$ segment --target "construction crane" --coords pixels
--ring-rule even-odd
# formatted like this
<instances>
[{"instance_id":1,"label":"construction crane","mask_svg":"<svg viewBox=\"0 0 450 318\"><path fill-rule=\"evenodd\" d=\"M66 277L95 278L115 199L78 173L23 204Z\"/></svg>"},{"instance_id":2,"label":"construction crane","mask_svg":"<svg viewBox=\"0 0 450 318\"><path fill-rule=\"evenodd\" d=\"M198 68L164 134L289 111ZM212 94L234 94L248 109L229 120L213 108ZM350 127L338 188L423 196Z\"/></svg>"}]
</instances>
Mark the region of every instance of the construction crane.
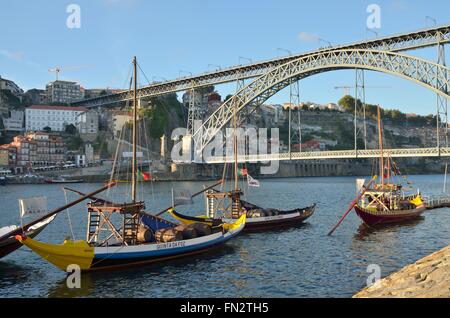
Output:
<instances>
[{"instance_id":1,"label":"construction crane","mask_svg":"<svg viewBox=\"0 0 450 318\"><path fill-rule=\"evenodd\" d=\"M345 93L345 95L350 95L350 89L354 89L356 87L354 86L337 86L333 88L336 89L343 89ZM384 88L392 88L389 86L364 86L364 88L377 88L375 89Z\"/></svg>"},{"instance_id":2,"label":"construction crane","mask_svg":"<svg viewBox=\"0 0 450 318\"><path fill-rule=\"evenodd\" d=\"M66 71L77 70L88 67L86 66L74 66L64 67L56 66L56 67L48 69L48 72L55 73L56 77L56 81L60 80L59 79L59 73L62 71Z\"/></svg>"}]
</instances>

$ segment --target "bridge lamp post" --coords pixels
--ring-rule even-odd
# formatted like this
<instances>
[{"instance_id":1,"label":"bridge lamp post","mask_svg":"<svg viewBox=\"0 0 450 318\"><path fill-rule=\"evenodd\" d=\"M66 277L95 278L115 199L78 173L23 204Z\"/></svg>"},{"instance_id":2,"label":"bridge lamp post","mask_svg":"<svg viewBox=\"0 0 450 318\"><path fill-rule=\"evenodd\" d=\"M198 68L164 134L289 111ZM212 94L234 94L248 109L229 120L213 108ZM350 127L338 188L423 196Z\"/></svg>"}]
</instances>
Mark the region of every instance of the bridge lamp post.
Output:
<instances>
[{"instance_id":1,"label":"bridge lamp post","mask_svg":"<svg viewBox=\"0 0 450 318\"><path fill-rule=\"evenodd\" d=\"M240 56L239 59L239 64L240 64L242 59L249 61L251 65L253 62L254 61L250 58Z\"/></svg>"},{"instance_id":2,"label":"bridge lamp post","mask_svg":"<svg viewBox=\"0 0 450 318\"><path fill-rule=\"evenodd\" d=\"M432 21L433 22L436 27L437 25L437 20L434 18L430 16L425 16L425 19L428 20Z\"/></svg>"},{"instance_id":3,"label":"bridge lamp post","mask_svg":"<svg viewBox=\"0 0 450 318\"><path fill-rule=\"evenodd\" d=\"M181 77L182 73L189 74L190 74L191 77L193 77L193 73L189 71L181 70L179 72L179 77Z\"/></svg>"},{"instance_id":4,"label":"bridge lamp post","mask_svg":"<svg viewBox=\"0 0 450 318\"><path fill-rule=\"evenodd\" d=\"M292 54L292 52L290 50L282 48L277 48L277 51L284 51L288 53L290 57Z\"/></svg>"},{"instance_id":5,"label":"bridge lamp post","mask_svg":"<svg viewBox=\"0 0 450 318\"><path fill-rule=\"evenodd\" d=\"M321 42L323 42L329 45L327 46L331 48L332 47L332 43L328 41L321 38L318 38L319 46Z\"/></svg>"},{"instance_id":6,"label":"bridge lamp post","mask_svg":"<svg viewBox=\"0 0 450 318\"><path fill-rule=\"evenodd\" d=\"M211 66L218 68L215 70L221 70L221 66L220 66L216 64L208 64L208 68L209 70Z\"/></svg>"},{"instance_id":7,"label":"bridge lamp post","mask_svg":"<svg viewBox=\"0 0 450 318\"><path fill-rule=\"evenodd\" d=\"M168 81L166 78L158 76L153 76L152 79L153 82L158 82L154 79L159 79L164 81Z\"/></svg>"}]
</instances>

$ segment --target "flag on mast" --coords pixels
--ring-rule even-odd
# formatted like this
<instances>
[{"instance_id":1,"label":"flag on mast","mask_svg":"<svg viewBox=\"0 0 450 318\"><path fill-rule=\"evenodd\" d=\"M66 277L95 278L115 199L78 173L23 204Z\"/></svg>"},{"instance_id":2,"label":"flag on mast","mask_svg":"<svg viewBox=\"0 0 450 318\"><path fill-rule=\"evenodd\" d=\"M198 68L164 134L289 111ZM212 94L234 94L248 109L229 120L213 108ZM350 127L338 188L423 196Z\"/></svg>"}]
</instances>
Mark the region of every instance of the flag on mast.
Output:
<instances>
[{"instance_id":1,"label":"flag on mast","mask_svg":"<svg viewBox=\"0 0 450 318\"><path fill-rule=\"evenodd\" d=\"M260 187L260 182L252 177L248 174L247 175L247 182L249 187Z\"/></svg>"}]
</instances>

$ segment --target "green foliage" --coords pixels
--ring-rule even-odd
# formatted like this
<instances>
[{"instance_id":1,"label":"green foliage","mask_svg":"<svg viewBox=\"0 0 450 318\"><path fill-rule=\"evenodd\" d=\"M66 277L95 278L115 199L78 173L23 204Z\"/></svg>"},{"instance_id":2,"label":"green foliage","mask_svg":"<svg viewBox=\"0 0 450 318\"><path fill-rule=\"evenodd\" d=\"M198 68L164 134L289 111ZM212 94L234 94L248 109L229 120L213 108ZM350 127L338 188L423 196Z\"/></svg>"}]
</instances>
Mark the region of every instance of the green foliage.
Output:
<instances>
[{"instance_id":1,"label":"green foliage","mask_svg":"<svg viewBox=\"0 0 450 318\"><path fill-rule=\"evenodd\" d=\"M83 141L81 137L79 135L75 135L75 136L70 137L67 141L68 150L76 151L81 149L83 145Z\"/></svg>"},{"instance_id":2,"label":"green foliage","mask_svg":"<svg viewBox=\"0 0 450 318\"><path fill-rule=\"evenodd\" d=\"M387 109L381 109L381 115L384 122L391 122L392 124L401 125L409 124L413 126L421 127L429 125L436 121L436 116L431 115L425 116L419 116L407 118L406 114L405 114L400 111L395 109L391 110ZM346 112L354 113L355 109L355 99L351 96L347 95L339 100L338 104L343 107ZM366 104L365 109L366 114L366 118L370 119L377 120L377 105ZM362 108L362 103L358 98L357 102L358 108Z\"/></svg>"},{"instance_id":3,"label":"green foliage","mask_svg":"<svg viewBox=\"0 0 450 318\"><path fill-rule=\"evenodd\" d=\"M196 89L200 94L205 95L212 93L215 91L215 87L213 86L205 86L207 87L203 87Z\"/></svg>"},{"instance_id":4,"label":"green foliage","mask_svg":"<svg viewBox=\"0 0 450 318\"><path fill-rule=\"evenodd\" d=\"M164 134L170 133L173 128L177 127L177 125L184 122L185 114L182 104L178 100L176 94L169 94L161 97L153 98L151 101L152 108L148 109L142 109L140 115L146 119L146 128L151 138L160 138Z\"/></svg>"},{"instance_id":5,"label":"green foliage","mask_svg":"<svg viewBox=\"0 0 450 318\"><path fill-rule=\"evenodd\" d=\"M70 124L65 126L65 133L70 134L68 135L73 135L77 134L77 128L72 124Z\"/></svg>"},{"instance_id":6,"label":"green foliage","mask_svg":"<svg viewBox=\"0 0 450 318\"><path fill-rule=\"evenodd\" d=\"M49 133L52 131L51 127L47 126L43 128L43 131Z\"/></svg>"},{"instance_id":7,"label":"green foliage","mask_svg":"<svg viewBox=\"0 0 450 318\"><path fill-rule=\"evenodd\" d=\"M21 109L22 107L22 105L21 100L14 95L8 90L0 90L1 98L3 103L7 104L10 108L15 109Z\"/></svg>"}]
</instances>

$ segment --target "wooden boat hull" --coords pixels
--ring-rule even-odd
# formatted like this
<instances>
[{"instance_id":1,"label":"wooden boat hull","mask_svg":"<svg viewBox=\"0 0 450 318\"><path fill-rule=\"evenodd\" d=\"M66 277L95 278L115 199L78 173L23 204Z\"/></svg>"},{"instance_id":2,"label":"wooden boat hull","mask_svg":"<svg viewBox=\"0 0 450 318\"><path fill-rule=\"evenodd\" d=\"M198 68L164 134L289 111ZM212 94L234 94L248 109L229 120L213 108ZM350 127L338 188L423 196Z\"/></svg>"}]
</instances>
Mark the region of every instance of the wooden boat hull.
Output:
<instances>
[{"instance_id":1,"label":"wooden boat hull","mask_svg":"<svg viewBox=\"0 0 450 318\"><path fill-rule=\"evenodd\" d=\"M178 241L167 243L144 244L133 246L117 246L93 247L84 241L67 241L59 245L42 243L29 238L17 237L18 240L38 254L43 258L62 270L66 271L68 266L74 264L78 265L82 271L109 270L162 261L186 256L204 252L223 244L240 233L245 225L246 216L244 216L228 227L226 227L228 231L216 233L206 236L188 240Z\"/></svg>"},{"instance_id":2,"label":"wooden boat hull","mask_svg":"<svg viewBox=\"0 0 450 318\"><path fill-rule=\"evenodd\" d=\"M10 237L10 238L5 239L0 242L0 259L8 255L23 246L22 245L22 244L15 239L14 237ZM27 232L26 230L26 236L29 237L33 238L35 237L44 230L51 221L53 221L54 217L51 217L45 221L40 224L38 224L34 227L30 228Z\"/></svg>"},{"instance_id":3,"label":"wooden boat hull","mask_svg":"<svg viewBox=\"0 0 450 318\"><path fill-rule=\"evenodd\" d=\"M265 217L259 217L247 218L246 226L243 231L245 233L256 232L260 232L273 230L292 227L297 226L301 224L307 219L313 215L315 211L315 205L307 208L290 211L292 213L285 213L280 215ZM224 221L230 222L234 221L231 219L224 219Z\"/></svg>"},{"instance_id":4,"label":"wooden boat hull","mask_svg":"<svg viewBox=\"0 0 450 318\"><path fill-rule=\"evenodd\" d=\"M425 207L421 207L414 209L410 210L406 210L396 211L389 213L385 213L373 212L357 206L354 207L356 213L363 223L369 226L373 226L379 224L385 224L400 223L409 221L417 218L421 216L426 209Z\"/></svg>"},{"instance_id":5,"label":"wooden boat hull","mask_svg":"<svg viewBox=\"0 0 450 318\"><path fill-rule=\"evenodd\" d=\"M316 205L307 208L281 212L279 215L264 217L247 217L245 228L243 229L243 233L267 231L290 227L297 226L303 222L314 214ZM195 222L201 222L209 225L213 225L221 222L232 223L237 220L227 218L219 219L213 219L201 216L199 217L194 217L188 216L172 211L171 213L176 219L185 224L189 224Z\"/></svg>"},{"instance_id":6,"label":"wooden boat hull","mask_svg":"<svg viewBox=\"0 0 450 318\"><path fill-rule=\"evenodd\" d=\"M56 180L48 179L44 181L49 184L67 184L82 183L85 181L83 180Z\"/></svg>"}]
</instances>

